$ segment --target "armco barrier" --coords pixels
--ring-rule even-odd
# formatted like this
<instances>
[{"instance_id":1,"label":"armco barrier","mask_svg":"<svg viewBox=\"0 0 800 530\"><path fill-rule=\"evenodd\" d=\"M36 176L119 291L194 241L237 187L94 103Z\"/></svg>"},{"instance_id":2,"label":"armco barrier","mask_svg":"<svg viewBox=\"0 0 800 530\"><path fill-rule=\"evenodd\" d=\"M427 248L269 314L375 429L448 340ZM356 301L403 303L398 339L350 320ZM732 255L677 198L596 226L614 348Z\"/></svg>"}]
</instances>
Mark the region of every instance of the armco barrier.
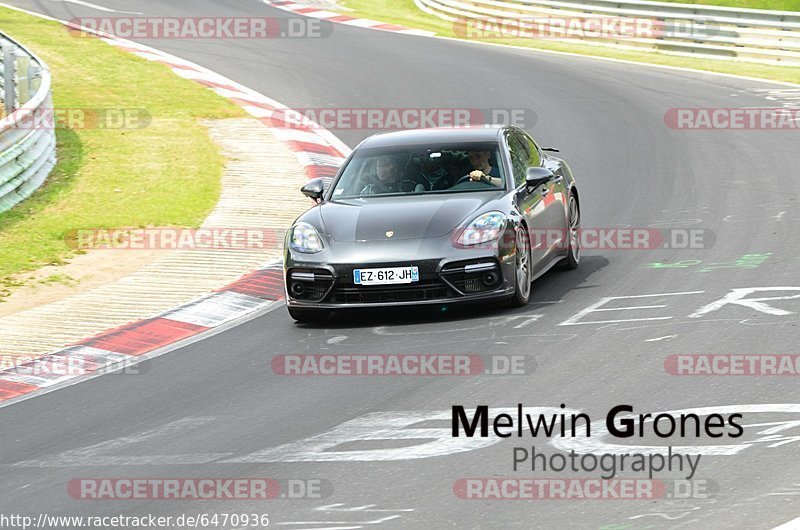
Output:
<instances>
[{"instance_id":1,"label":"armco barrier","mask_svg":"<svg viewBox=\"0 0 800 530\"><path fill-rule=\"evenodd\" d=\"M41 123L41 115L52 115L51 76L47 66L38 57L23 46L4 34L0 33L0 48L2 52L2 70L0 74L0 97L3 101L0 122L0 212L7 210L29 196L42 185L56 162L56 144L53 118Z\"/></svg>"},{"instance_id":2,"label":"armco barrier","mask_svg":"<svg viewBox=\"0 0 800 530\"><path fill-rule=\"evenodd\" d=\"M538 24L545 20L546 27L554 27L559 20L622 18L655 20L663 28L672 29L654 37L601 35L583 37L571 35L567 40L587 44L642 51L656 51L677 55L754 62L800 67L800 13L632 0L414 0L417 6L424 11L457 24L473 24L501 21L507 26L515 21L535 20Z\"/></svg>"}]
</instances>

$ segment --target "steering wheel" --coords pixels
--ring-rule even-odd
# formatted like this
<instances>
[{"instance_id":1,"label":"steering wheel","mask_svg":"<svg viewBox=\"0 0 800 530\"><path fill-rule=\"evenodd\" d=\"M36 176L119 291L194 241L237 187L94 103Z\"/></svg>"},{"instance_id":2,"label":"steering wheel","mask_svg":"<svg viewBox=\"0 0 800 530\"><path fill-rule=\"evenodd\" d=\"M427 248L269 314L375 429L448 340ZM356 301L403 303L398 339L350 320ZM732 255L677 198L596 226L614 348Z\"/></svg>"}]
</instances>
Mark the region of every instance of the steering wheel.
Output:
<instances>
[{"instance_id":1,"label":"steering wheel","mask_svg":"<svg viewBox=\"0 0 800 530\"><path fill-rule=\"evenodd\" d=\"M480 183L486 185L491 185L493 184L487 182L484 180L479 180L475 181L471 179L470 175L466 175L462 177L454 184L453 183L453 187L466 182L469 181L475 183Z\"/></svg>"}]
</instances>

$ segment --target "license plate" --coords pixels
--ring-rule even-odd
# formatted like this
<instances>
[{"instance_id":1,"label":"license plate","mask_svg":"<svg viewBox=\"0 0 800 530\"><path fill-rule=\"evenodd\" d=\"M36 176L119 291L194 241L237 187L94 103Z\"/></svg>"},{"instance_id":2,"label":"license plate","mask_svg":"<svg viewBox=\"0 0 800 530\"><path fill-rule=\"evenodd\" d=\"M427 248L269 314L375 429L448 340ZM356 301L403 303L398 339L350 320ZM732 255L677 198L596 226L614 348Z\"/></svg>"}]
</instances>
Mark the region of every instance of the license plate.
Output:
<instances>
[{"instance_id":1,"label":"license plate","mask_svg":"<svg viewBox=\"0 0 800 530\"><path fill-rule=\"evenodd\" d=\"M362 269L356 269L353 271L354 283L358 285L374 285L397 284L405 284L419 281L419 276L418 267L413 266L407 267L384 268Z\"/></svg>"}]
</instances>

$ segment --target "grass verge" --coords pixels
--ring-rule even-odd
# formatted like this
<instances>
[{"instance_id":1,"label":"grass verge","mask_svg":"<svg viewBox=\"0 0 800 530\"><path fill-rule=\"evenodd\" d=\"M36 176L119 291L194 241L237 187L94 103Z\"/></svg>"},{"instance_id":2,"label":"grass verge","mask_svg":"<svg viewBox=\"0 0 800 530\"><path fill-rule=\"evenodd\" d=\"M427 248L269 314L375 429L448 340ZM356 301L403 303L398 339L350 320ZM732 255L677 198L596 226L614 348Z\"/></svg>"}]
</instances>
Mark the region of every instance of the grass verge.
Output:
<instances>
[{"instance_id":1,"label":"grass verge","mask_svg":"<svg viewBox=\"0 0 800 530\"><path fill-rule=\"evenodd\" d=\"M716 6L734 7L738 8L771 10L786 11L796 11L800 10L800 0L657 0L667 2L693 4Z\"/></svg>"},{"instance_id":2,"label":"grass verge","mask_svg":"<svg viewBox=\"0 0 800 530\"><path fill-rule=\"evenodd\" d=\"M583 44L577 44L522 38L509 38L505 39L481 39L481 41L538 49L633 61L644 63L679 67L753 77L786 82L800 83L800 67L788 67L676 56L650 52L629 51ZM435 32L439 36L456 37L453 28L454 24L423 12L415 6L413 0L343 0L342 5L348 10L346 14Z\"/></svg>"},{"instance_id":3,"label":"grass verge","mask_svg":"<svg viewBox=\"0 0 800 530\"><path fill-rule=\"evenodd\" d=\"M50 67L53 77L53 108L58 109L134 109L132 113L150 116L149 123L113 129L102 129L70 122L57 129L58 163L46 183L34 196L0 215L0 298L19 283L15 275L48 264L57 264L74 255L64 236L76 229L159 226L197 227L218 201L224 159L198 119L239 117L245 115L241 109L206 88L178 76L165 66L150 62L114 48L95 38L76 36L57 23L0 7L0 28L40 56Z\"/></svg>"}]
</instances>

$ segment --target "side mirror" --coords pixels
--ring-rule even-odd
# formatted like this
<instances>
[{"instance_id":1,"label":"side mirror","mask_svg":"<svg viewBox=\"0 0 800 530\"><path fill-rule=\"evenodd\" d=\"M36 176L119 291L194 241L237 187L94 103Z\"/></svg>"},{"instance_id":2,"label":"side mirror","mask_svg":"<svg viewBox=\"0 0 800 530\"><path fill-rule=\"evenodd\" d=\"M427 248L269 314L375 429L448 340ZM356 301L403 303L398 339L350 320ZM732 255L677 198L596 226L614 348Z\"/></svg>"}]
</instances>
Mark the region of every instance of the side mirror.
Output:
<instances>
[{"instance_id":1,"label":"side mirror","mask_svg":"<svg viewBox=\"0 0 800 530\"><path fill-rule=\"evenodd\" d=\"M324 182L322 178L318 178L310 181L301 188L301 193L312 199L319 202L322 198L324 190Z\"/></svg>"},{"instance_id":2,"label":"side mirror","mask_svg":"<svg viewBox=\"0 0 800 530\"><path fill-rule=\"evenodd\" d=\"M550 181L555 179L554 173L548 169L541 167L531 167L527 169L526 178L526 186L530 189L538 187Z\"/></svg>"}]
</instances>

